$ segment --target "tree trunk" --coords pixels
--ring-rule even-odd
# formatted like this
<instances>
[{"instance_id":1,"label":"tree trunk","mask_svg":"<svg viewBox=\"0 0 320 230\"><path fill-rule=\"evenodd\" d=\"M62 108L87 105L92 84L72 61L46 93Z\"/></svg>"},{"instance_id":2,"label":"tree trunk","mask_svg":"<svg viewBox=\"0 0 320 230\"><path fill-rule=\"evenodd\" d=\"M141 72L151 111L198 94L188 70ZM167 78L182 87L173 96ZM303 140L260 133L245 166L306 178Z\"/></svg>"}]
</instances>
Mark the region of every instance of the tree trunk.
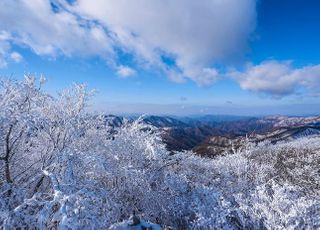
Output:
<instances>
[{"instance_id":1,"label":"tree trunk","mask_svg":"<svg viewBox=\"0 0 320 230\"><path fill-rule=\"evenodd\" d=\"M11 177L10 170L9 160L7 159L5 159L5 174L6 182L9 183L13 183L13 181Z\"/></svg>"},{"instance_id":2,"label":"tree trunk","mask_svg":"<svg viewBox=\"0 0 320 230\"><path fill-rule=\"evenodd\" d=\"M37 193L39 190L39 189L43 182L45 177L43 174L37 183L34 189L33 194Z\"/></svg>"},{"instance_id":3,"label":"tree trunk","mask_svg":"<svg viewBox=\"0 0 320 230\"><path fill-rule=\"evenodd\" d=\"M9 183L13 183L10 172L10 167L9 162L11 149L10 146L10 137L13 127L13 125L10 125L9 130L6 136L6 140L5 138L6 144L5 155L2 159L4 160L5 166L5 174L6 182Z\"/></svg>"}]
</instances>

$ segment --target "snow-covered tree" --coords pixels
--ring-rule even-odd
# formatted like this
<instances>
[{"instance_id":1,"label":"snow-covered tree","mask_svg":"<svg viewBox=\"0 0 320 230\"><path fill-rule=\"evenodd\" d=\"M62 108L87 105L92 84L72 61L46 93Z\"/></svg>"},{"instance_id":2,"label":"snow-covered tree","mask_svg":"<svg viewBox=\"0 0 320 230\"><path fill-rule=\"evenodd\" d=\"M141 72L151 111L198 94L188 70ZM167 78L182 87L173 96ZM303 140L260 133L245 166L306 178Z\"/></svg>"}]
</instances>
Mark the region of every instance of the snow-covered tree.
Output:
<instances>
[{"instance_id":1,"label":"snow-covered tree","mask_svg":"<svg viewBox=\"0 0 320 230\"><path fill-rule=\"evenodd\" d=\"M314 229L320 228L320 176L319 172L320 148L320 137L305 138L286 143L273 144L265 142L257 145L248 143L244 149L234 150L234 154L229 154L212 159L202 158L189 151L172 153L167 150L161 139L159 130L144 123L142 118L132 121L125 121L121 127L110 127L103 115L88 113L86 109L92 93L83 85L76 85L55 97L48 95L43 90L44 79L39 80L27 75L24 81L2 80L0 91L0 142L1 146L0 161L0 226L5 229L141 229L149 227L175 229Z\"/></svg>"}]
</instances>

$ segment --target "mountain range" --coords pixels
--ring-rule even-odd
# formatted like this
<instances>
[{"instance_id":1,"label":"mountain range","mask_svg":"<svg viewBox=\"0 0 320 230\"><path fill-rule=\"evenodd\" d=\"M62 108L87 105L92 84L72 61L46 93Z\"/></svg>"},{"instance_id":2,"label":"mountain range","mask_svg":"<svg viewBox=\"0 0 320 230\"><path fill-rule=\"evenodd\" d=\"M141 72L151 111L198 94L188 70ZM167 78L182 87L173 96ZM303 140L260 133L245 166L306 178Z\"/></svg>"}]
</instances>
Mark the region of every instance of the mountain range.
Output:
<instances>
[{"instance_id":1,"label":"mountain range","mask_svg":"<svg viewBox=\"0 0 320 230\"><path fill-rule=\"evenodd\" d=\"M211 115L187 117L163 116L157 116L151 115L142 117L142 121L158 128L162 131L162 138L169 151L193 150L197 154L209 157L214 157L218 155L234 151L244 146L246 142L252 142L257 143L267 141L274 143L281 141L286 141L312 135L320 135L320 116L300 117L279 116L255 117L250 117L225 115ZM138 118L135 117L123 117L111 115L105 115L106 124L110 126L119 127L127 118L130 122Z\"/></svg>"}]
</instances>

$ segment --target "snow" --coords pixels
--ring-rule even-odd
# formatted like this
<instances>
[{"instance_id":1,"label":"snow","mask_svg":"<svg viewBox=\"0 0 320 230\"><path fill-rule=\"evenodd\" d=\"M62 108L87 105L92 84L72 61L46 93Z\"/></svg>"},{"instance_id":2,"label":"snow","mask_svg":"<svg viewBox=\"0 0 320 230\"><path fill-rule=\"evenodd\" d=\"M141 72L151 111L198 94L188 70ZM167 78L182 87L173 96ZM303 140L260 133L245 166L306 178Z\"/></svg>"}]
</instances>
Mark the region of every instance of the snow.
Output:
<instances>
[{"instance_id":1,"label":"snow","mask_svg":"<svg viewBox=\"0 0 320 230\"><path fill-rule=\"evenodd\" d=\"M133 225L132 220L132 216L131 216L128 221L124 221L120 223L118 223L111 225L109 229L112 230L142 230L147 229L158 230L162 230L162 227L159 225L151 223L149 223L143 220L140 220L140 223L136 225Z\"/></svg>"},{"instance_id":2,"label":"snow","mask_svg":"<svg viewBox=\"0 0 320 230\"><path fill-rule=\"evenodd\" d=\"M258 144L248 143L242 150L235 150L230 154L212 159L202 158L189 151L172 153L167 151L161 139L160 130L144 123L142 118L129 122L124 121L122 125L111 130L105 121L105 115L89 114L86 109L91 93L87 91L84 85L76 85L72 88L64 91L56 99L42 90L42 83L27 75L25 81L0 80L0 145L2 149L0 157L0 226L4 229L142 229L150 227L154 229L260 229L316 229L320 227L320 177L319 170L320 148L320 138L315 136L274 144L263 142Z\"/></svg>"}]
</instances>

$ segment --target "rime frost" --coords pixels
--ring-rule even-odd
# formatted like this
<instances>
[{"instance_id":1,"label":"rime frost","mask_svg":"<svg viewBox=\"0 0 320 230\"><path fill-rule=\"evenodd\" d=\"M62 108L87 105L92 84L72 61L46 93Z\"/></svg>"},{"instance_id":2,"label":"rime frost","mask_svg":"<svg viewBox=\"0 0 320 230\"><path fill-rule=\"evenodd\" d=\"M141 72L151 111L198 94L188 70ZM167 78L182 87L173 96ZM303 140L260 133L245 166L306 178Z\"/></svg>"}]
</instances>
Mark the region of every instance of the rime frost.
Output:
<instances>
[{"instance_id":1,"label":"rime frost","mask_svg":"<svg viewBox=\"0 0 320 230\"><path fill-rule=\"evenodd\" d=\"M0 225L5 229L141 229L145 228L160 229L262 229L320 229L320 138L316 137L299 139L291 142L273 145L265 142L258 145L248 144L246 149L213 159L201 158L190 152L177 152L173 154L167 151L161 140L159 130L138 119L133 122L126 121L121 127L110 127L102 115L87 113L85 109L92 93L87 91L84 85L76 85L72 88L63 92L56 99L42 90L43 79L39 82L27 75L24 81L1 80L0 99Z\"/></svg>"}]
</instances>

